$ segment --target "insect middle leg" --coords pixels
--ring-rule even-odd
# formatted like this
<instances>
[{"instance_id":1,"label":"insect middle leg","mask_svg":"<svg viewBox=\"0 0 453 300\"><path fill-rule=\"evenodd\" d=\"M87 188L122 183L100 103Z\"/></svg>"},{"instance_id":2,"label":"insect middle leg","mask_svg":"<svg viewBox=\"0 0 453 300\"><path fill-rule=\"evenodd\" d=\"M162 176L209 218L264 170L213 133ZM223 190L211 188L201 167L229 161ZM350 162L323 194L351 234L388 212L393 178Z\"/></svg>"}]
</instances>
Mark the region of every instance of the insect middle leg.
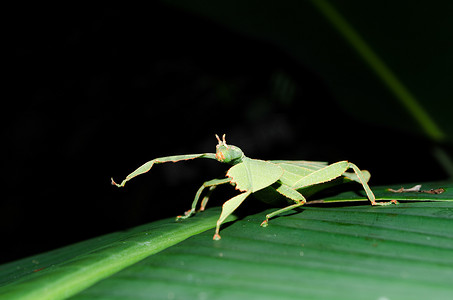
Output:
<instances>
[{"instance_id":1,"label":"insect middle leg","mask_svg":"<svg viewBox=\"0 0 453 300\"><path fill-rule=\"evenodd\" d=\"M265 227L269 224L268 223L269 219L277 215L293 209L303 205L307 202L304 196L297 191L285 185L278 186L275 190L284 196L296 202L296 203L283 208L266 215L266 219L262 222L260 226Z\"/></svg>"},{"instance_id":2,"label":"insect middle leg","mask_svg":"<svg viewBox=\"0 0 453 300\"><path fill-rule=\"evenodd\" d=\"M213 189L217 186L222 184L229 183L231 182L231 178L224 178L220 179L215 179L204 182L203 184L198 190L195 196L191 209L187 211L182 215L176 217L176 220L179 220L188 218L193 215L196 211L196 207L200 198L201 194L205 188L209 187L209 190L207 195L203 198L201 206L200 211L203 211L209 199L209 197Z\"/></svg>"}]
</instances>

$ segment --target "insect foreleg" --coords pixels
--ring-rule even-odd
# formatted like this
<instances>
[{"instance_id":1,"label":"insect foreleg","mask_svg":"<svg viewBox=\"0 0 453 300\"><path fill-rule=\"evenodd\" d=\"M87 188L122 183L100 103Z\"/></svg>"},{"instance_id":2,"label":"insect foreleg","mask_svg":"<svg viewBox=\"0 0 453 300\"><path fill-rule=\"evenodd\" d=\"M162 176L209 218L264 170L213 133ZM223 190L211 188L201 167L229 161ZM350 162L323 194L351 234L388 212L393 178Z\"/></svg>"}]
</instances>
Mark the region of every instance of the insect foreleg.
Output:
<instances>
[{"instance_id":1,"label":"insect foreleg","mask_svg":"<svg viewBox=\"0 0 453 300\"><path fill-rule=\"evenodd\" d=\"M217 186L218 185L213 185L215 186L210 186L208 192L206 194L203 198L201 202L200 208L199 211L204 211L206 207L207 203L210 198L211 195L213 191Z\"/></svg>"},{"instance_id":2,"label":"insect foreleg","mask_svg":"<svg viewBox=\"0 0 453 300\"><path fill-rule=\"evenodd\" d=\"M220 229L220 225L224 222L227 217L232 214L237 207L251 194L251 191L247 191L234 197L225 202L222 207L222 211L216 225L216 229L215 233L213 237L214 240L218 240L221 238L219 234Z\"/></svg>"},{"instance_id":3,"label":"insect foreleg","mask_svg":"<svg viewBox=\"0 0 453 300\"><path fill-rule=\"evenodd\" d=\"M215 179L208 181L204 182L200 188L198 190L193 201L191 209L185 212L184 215L176 217L176 220L185 219L191 216L195 213L197 204L201 195L201 194L205 188L209 187L209 191L207 195L203 198L201 208L200 210L203 211L206 205L209 198L210 194L215 187L222 184L229 183L231 180L231 178L224 178L220 179Z\"/></svg>"},{"instance_id":4,"label":"insect foreleg","mask_svg":"<svg viewBox=\"0 0 453 300\"><path fill-rule=\"evenodd\" d=\"M206 158L215 159L215 154L209 153L204 153L202 154L177 155L165 157L157 158L147 162L128 175L120 184L116 183L111 177L111 184L120 187L124 187L126 182L137 176L147 172L152 168L154 164L159 164L169 162L177 162L181 161L194 159L199 158Z\"/></svg>"}]
</instances>

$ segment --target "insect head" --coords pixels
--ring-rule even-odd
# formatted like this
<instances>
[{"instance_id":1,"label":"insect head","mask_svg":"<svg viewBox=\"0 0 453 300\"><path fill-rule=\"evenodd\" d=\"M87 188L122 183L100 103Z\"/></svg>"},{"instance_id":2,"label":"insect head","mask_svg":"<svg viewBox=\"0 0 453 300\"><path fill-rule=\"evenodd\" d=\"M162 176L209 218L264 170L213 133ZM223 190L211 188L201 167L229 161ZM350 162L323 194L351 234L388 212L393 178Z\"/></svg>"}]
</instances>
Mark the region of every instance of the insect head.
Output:
<instances>
[{"instance_id":1,"label":"insect head","mask_svg":"<svg viewBox=\"0 0 453 300\"><path fill-rule=\"evenodd\" d=\"M216 159L220 162L228 163L234 165L241 162L244 157L244 154L240 148L232 145L227 145L225 138L225 134L223 135L222 140L221 140L217 134L215 135L218 141L218 143L216 147Z\"/></svg>"}]
</instances>

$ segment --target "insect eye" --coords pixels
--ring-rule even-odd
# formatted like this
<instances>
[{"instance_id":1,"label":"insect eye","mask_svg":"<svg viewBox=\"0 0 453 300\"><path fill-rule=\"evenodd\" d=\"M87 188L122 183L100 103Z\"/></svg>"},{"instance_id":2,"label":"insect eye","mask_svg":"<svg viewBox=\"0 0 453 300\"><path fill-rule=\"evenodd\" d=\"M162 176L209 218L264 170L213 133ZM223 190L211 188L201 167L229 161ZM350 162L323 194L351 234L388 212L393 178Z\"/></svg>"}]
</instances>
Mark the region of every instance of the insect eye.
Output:
<instances>
[{"instance_id":1,"label":"insect eye","mask_svg":"<svg viewBox=\"0 0 453 300\"><path fill-rule=\"evenodd\" d=\"M225 159L225 157L223 153L224 152L218 151L216 153L216 159L219 161L223 162Z\"/></svg>"}]
</instances>

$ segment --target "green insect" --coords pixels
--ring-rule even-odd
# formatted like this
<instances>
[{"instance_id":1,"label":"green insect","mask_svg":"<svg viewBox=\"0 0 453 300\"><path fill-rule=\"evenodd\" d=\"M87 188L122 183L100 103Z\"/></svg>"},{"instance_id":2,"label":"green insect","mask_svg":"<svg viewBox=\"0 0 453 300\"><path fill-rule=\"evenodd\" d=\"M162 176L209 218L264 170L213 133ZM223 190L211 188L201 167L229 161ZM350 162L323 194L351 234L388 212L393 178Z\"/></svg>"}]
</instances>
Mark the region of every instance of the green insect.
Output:
<instances>
[{"instance_id":1,"label":"green insect","mask_svg":"<svg viewBox=\"0 0 453 300\"><path fill-rule=\"evenodd\" d=\"M230 199L223 204L221 214L216 224L216 229L213 239L220 240L219 230L221 225L229 215L233 213L240 204L252 193L259 199L265 202L272 202L281 195L292 204L267 215L261 226L267 226L269 219L277 215L303 205L306 201L303 193L307 196L327 187L337 180L358 182L362 185L372 205L381 205L398 204L396 200L385 202L376 202L375 197L367 183L370 177L369 172L360 170L356 165L347 161L342 161L329 165L324 162L275 160L265 161L246 157L240 148L232 145L227 145L224 134L222 140L216 135L218 141L215 154L211 153L180 155L157 158L145 163L130 174L119 185L112 179L112 184L122 188L126 182L139 175L148 172L154 164L169 162L175 162L199 158L215 159L221 162L233 165L226 173L226 178L207 180L199 189L196 194L190 210L186 211L183 216L178 216L177 220L185 219L195 214L197 205L203 190L208 188L208 192L201 202L200 211L204 210L209 199L211 192L219 185L229 183L242 193ZM345 172L350 168L354 172Z\"/></svg>"}]
</instances>

